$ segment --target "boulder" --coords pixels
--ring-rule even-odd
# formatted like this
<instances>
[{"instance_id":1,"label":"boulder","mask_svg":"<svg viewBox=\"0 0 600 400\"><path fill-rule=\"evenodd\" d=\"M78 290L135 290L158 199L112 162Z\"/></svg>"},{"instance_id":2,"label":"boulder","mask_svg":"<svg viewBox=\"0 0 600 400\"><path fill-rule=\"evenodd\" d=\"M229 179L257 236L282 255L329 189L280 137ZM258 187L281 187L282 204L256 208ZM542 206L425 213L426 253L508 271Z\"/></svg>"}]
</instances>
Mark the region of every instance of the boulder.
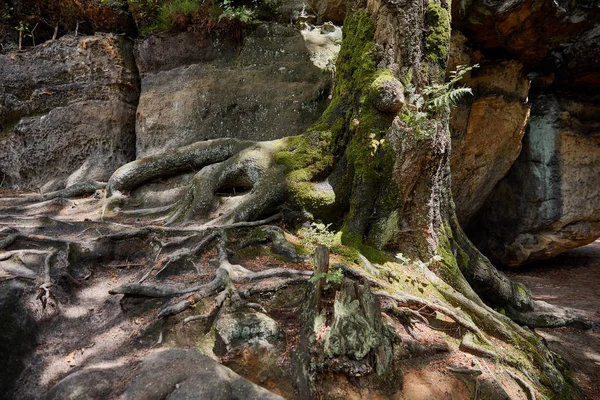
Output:
<instances>
[{"instance_id":1,"label":"boulder","mask_svg":"<svg viewBox=\"0 0 600 400\"><path fill-rule=\"evenodd\" d=\"M275 24L262 24L244 39L240 48L221 46L211 38L179 51L175 41L194 42L193 33L179 33L176 39L166 37L145 39L136 45L137 60L142 77L142 88L136 121L137 145L137 156L142 157L203 140L227 137L255 140L270 140L301 133L319 118L327 103L330 81L330 76L312 63L302 35L292 27Z\"/></svg>"},{"instance_id":2,"label":"boulder","mask_svg":"<svg viewBox=\"0 0 600 400\"><path fill-rule=\"evenodd\" d=\"M283 331L277 322L261 312L239 312L239 311L220 316L215 323L215 327L219 342L223 343L225 351L230 351L234 348L243 345L254 345L270 347L275 344L284 337Z\"/></svg>"},{"instance_id":3,"label":"boulder","mask_svg":"<svg viewBox=\"0 0 600 400\"><path fill-rule=\"evenodd\" d=\"M514 61L499 61L471 71L471 78L466 79L466 85L472 88L474 96L469 96L451 112L450 127L452 138L451 168L452 174L452 190L459 222L465 227L471 218L481 207L496 185L506 174L521 151L521 143L529 118L530 106L527 102L529 81L522 71L522 65Z\"/></svg>"},{"instance_id":4,"label":"boulder","mask_svg":"<svg viewBox=\"0 0 600 400\"><path fill-rule=\"evenodd\" d=\"M21 189L37 189L50 180L64 180L69 184L92 180L106 181L115 169L135 157L135 109L139 93L132 43L122 36L111 34L99 34L95 36L81 37L66 36L54 41L50 41L25 52L0 56L0 74L2 78L0 89L0 146L4 149L0 154L0 173L9 187Z\"/></svg>"},{"instance_id":5,"label":"boulder","mask_svg":"<svg viewBox=\"0 0 600 400\"><path fill-rule=\"evenodd\" d=\"M24 305L23 299L24 291L24 285L16 281L0 283L0 336L0 399L11 399L11 390L25 365L24 361L28 354L34 349L37 339L37 326L35 321L30 315Z\"/></svg>"},{"instance_id":6,"label":"boulder","mask_svg":"<svg viewBox=\"0 0 600 400\"><path fill-rule=\"evenodd\" d=\"M85 368L69 375L52 387L44 397L45 400L60 400L64 399L79 400L95 400L110 397L123 374L121 366L110 366L105 368L95 367Z\"/></svg>"},{"instance_id":7,"label":"boulder","mask_svg":"<svg viewBox=\"0 0 600 400\"><path fill-rule=\"evenodd\" d=\"M184 400L209 399L232 400L263 399L279 400L283 398L245 379L226 367L218 363L209 357L193 350L170 349L154 352L147 357L138 369L133 379L126 388L123 398L127 400L158 400L168 398L172 400Z\"/></svg>"},{"instance_id":8,"label":"boulder","mask_svg":"<svg viewBox=\"0 0 600 400\"><path fill-rule=\"evenodd\" d=\"M112 362L85 368L69 375L56 384L45 396L44 400L53 400L64 399L81 400L111 398L118 398L126 400L157 400L167 398L173 400L199 400L204 399L237 400L255 399L278 400L284 399L245 379L228 368L218 363L211 358L194 350L174 349L152 351L135 370L133 365L121 362Z\"/></svg>"},{"instance_id":9,"label":"boulder","mask_svg":"<svg viewBox=\"0 0 600 400\"><path fill-rule=\"evenodd\" d=\"M517 266L531 261L550 258L570 249L590 243L600 236L600 175L598 169L600 158L600 107L599 99L539 94L532 98L532 115L528 131L524 138L523 151L507 175L498 185L482 209L478 224L471 236L482 250L492 259L509 266Z\"/></svg>"}]
</instances>

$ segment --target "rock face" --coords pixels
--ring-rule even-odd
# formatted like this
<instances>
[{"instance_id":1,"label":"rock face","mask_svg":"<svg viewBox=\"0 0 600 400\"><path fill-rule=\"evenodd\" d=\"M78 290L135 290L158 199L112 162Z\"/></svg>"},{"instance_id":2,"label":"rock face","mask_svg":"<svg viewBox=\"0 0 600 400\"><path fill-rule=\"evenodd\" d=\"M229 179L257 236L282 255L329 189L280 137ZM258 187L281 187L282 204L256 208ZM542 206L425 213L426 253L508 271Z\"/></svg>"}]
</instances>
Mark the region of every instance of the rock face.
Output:
<instances>
[{"instance_id":1,"label":"rock face","mask_svg":"<svg viewBox=\"0 0 600 400\"><path fill-rule=\"evenodd\" d=\"M346 13L346 2L342 0L310 0L309 3L314 12L316 13L319 20L324 22L329 21L340 24L343 23Z\"/></svg>"},{"instance_id":2,"label":"rock face","mask_svg":"<svg viewBox=\"0 0 600 400\"><path fill-rule=\"evenodd\" d=\"M2 328L0 331L0 399L9 399L9 394L14 383L24 366L24 358L34 347L36 343L36 333L37 327L35 322L26 309L22 301L24 289L24 285L13 281L0 284L0 325Z\"/></svg>"},{"instance_id":3,"label":"rock face","mask_svg":"<svg viewBox=\"0 0 600 400\"><path fill-rule=\"evenodd\" d=\"M54 42L48 42L27 52L0 56L0 73L3 82L0 88L0 144L4 150L0 153L0 172L9 186L22 189L36 189L52 179L72 184L88 180L106 180L117 167L133 159L135 140L135 107L138 97L138 84L131 43L123 37L111 34L100 34L95 36L79 38L65 36Z\"/></svg>"},{"instance_id":4,"label":"rock face","mask_svg":"<svg viewBox=\"0 0 600 400\"><path fill-rule=\"evenodd\" d=\"M532 116L528 131L524 139L523 151L507 176L500 183L486 204L480 217L482 235L473 235L479 246L493 259L510 266L516 266L530 261L549 258L567 250L590 243L600 236L600 175L597 170L600 163L600 105L597 99L583 99L542 94L532 98Z\"/></svg>"},{"instance_id":5,"label":"rock face","mask_svg":"<svg viewBox=\"0 0 600 400\"><path fill-rule=\"evenodd\" d=\"M271 343L275 343L284 336L281 327L272 319L266 315L260 312L252 313L236 312L229 314L223 315L216 321L215 326L219 339L224 345L226 351L229 351L236 347L244 344L259 345L263 345L267 346Z\"/></svg>"},{"instance_id":6,"label":"rock face","mask_svg":"<svg viewBox=\"0 0 600 400\"><path fill-rule=\"evenodd\" d=\"M453 27L466 35L456 35L453 57L458 63L479 62L497 69L508 63L522 65L521 81L526 76L531 82L530 91L516 89L510 97L501 89L503 107L497 99L485 109L477 107L478 97L472 104L459 107L454 113L452 122L453 146L453 193L460 222L468 231L472 240L493 260L513 267L534 260L552 257L571 248L586 244L598 237L598 138L598 100L592 96L600 86L600 49L597 44L600 33L600 8L597 1L555 2L544 0L509 1L465 0L453 3ZM519 151L516 132L522 132L526 110L521 103L528 95L532 110L531 124L525 128L521 154L506 177L499 183L489 197L489 189L494 186ZM511 77L497 75L506 88L515 82ZM475 120L478 114L487 122L478 126ZM513 137L510 141L498 140L496 134L501 132L504 138ZM482 134L476 141L474 131Z\"/></svg>"},{"instance_id":7,"label":"rock face","mask_svg":"<svg viewBox=\"0 0 600 400\"><path fill-rule=\"evenodd\" d=\"M295 28L274 24L262 24L245 39L239 50L230 39L229 44L221 39L208 39L203 43L192 33L182 33L174 37L150 38L137 44L136 52L139 68L142 75L142 90L137 115L137 156L142 157L202 140L227 137L256 140L269 140L301 133L320 116L326 104L330 77L312 64L302 36Z\"/></svg>"},{"instance_id":8,"label":"rock face","mask_svg":"<svg viewBox=\"0 0 600 400\"><path fill-rule=\"evenodd\" d=\"M452 188L458 220L465 227L471 218L480 208L495 186L506 174L521 151L521 142L529 117L529 105L526 101L530 83L522 71L522 65L514 61L506 61L475 69L465 84L473 89L474 97L470 97L452 111L450 123L452 142L451 168L452 172Z\"/></svg>"},{"instance_id":9,"label":"rock face","mask_svg":"<svg viewBox=\"0 0 600 400\"><path fill-rule=\"evenodd\" d=\"M597 23L600 12L597 0L567 2L547 0L503 1L477 0L463 0L452 4L453 18L457 27L478 46L490 52L501 51L512 55L528 65L535 65L558 49L567 41L593 28Z\"/></svg>"}]
</instances>

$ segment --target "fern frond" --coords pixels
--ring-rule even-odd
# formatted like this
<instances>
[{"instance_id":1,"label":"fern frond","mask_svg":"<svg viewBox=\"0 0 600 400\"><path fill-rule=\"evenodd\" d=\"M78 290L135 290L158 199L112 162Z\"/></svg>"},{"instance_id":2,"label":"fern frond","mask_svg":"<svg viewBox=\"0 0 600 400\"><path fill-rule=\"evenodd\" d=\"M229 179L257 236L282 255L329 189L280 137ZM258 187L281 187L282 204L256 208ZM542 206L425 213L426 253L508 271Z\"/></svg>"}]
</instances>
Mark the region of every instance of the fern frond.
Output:
<instances>
[{"instance_id":1,"label":"fern frond","mask_svg":"<svg viewBox=\"0 0 600 400\"><path fill-rule=\"evenodd\" d=\"M430 105L437 109L441 108L445 106L451 106L457 103L464 95L468 94L472 94L472 90L467 87L460 87L452 89L433 98L429 101L429 105Z\"/></svg>"}]
</instances>

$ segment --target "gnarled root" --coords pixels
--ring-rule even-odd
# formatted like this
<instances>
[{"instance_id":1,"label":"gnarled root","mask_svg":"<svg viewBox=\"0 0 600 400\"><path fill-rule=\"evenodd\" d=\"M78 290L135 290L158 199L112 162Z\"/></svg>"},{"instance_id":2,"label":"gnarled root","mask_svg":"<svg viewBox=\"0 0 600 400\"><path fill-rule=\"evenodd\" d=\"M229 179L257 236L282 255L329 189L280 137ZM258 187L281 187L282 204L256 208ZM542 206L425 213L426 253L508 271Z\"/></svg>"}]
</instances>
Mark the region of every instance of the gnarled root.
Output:
<instances>
[{"instance_id":1,"label":"gnarled root","mask_svg":"<svg viewBox=\"0 0 600 400\"><path fill-rule=\"evenodd\" d=\"M194 220L211 220L207 225L220 225L253 220L275 208L283 202L288 192L282 166L277 165L273 159L273 153L281 141L263 142L258 143L233 139L219 139L202 142L198 142L188 146L136 160L123 166L114 172L107 185L106 196L102 209L102 215L118 206L126 204L126 194L149 180L166 177L189 170L198 170L181 199L174 204L156 207L147 210L153 214L168 213L164 218L168 224L178 223ZM234 192L241 189L243 195L230 197L223 205L219 204L219 192Z\"/></svg>"},{"instance_id":2,"label":"gnarled root","mask_svg":"<svg viewBox=\"0 0 600 400\"><path fill-rule=\"evenodd\" d=\"M250 189L250 192L242 196L242 200L209 223L215 225L253 220L276 206L285 198L286 188L282 167L276 165L273 160L274 142L266 142L257 144L243 150L237 154L224 161L204 168L194 176L190 187L178 206L176 212L169 218L168 223L185 221L197 218L208 218L211 212L217 208L218 203L217 192L231 188Z\"/></svg>"},{"instance_id":3,"label":"gnarled root","mask_svg":"<svg viewBox=\"0 0 600 400\"><path fill-rule=\"evenodd\" d=\"M172 297L192 293L189 297L165 308L159 313L158 317L174 315L183 311L205 298L215 295L236 283L242 283L253 282L273 278L287 278L283 281L283 285L306 281L310 278L311 272L276 268L255 273L239 265L230 264L226 251L222 245L219 249L219 266L215 274L215 278L209 283L182 289L161 285L126 284L110 290L109 294L122 294L149 297ZM274 285L282 284L281 280Z\"/></svg>"}]
</instances>

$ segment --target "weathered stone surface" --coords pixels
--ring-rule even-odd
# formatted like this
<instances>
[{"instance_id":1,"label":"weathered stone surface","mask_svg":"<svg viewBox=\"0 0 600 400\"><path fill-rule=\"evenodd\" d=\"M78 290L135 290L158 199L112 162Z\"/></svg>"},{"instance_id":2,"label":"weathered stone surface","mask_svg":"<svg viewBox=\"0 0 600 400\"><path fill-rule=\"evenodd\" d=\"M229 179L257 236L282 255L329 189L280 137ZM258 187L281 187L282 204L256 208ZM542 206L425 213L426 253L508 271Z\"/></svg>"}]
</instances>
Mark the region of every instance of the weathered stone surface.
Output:
<instances>
[{"instance_id":1,"label":"weathered stone surface","mask_svg":"<svg viewBox=\"0 0 600 400\"><path fill-rule=\"evenodd\" d=\"M569 3L563 1L541 0L517 0L501 1L479 0L464 0L452 3L453 19L456 26L483 49L487 52L500 51L512 54L528 65L532 65L540 61L570 39L590 29L597 23L600 12L597 1L580 1Z\"/></svg>"},{"instance_id":2,"label":"weathered stone surface","mask_svg":"<svg viewBox=\"0 0 600 400\"><path fill-rule=\"evenodd\" d=\"M34 320L27 311L23 303L24 285L14 281L10 282L0 283L0 395L0 399L11 399L11 391L15 382L24 366L24 359L27 355L34 347L36 343L36 335L37 327Z\"/></svg>"},{"instance_id":3,"label":"weathered stone surface","mask_svg":"<svg viewBox=\"0 0 600 400\"><path fill-rule=\"evenodd\" d=\"M136 375L125 391L123 398L127 400L158 400L168 398L174 400L218 399L229 400L268 399L274 400L283 398L243 378L228 368L219 364L212 359L198 352L190 350L171 349L152 353L148 356L136 372Z\"/></svg>"},{"instance_id":4,"label":"weathered stone surface","mask_svg":"<svg viewBox=\"0 0 600 400\"><path fill-rule=\"evenodd\" d=\"M530 261L549 258L565 251L591 242L600 236L600 197L597 192L600 187L600 175L597 170L600 163L600 106L597 100L541 95L532 98L533 107L530 127L524 138L523 151L509 173L500 183L488 200L481 215L481 226L473 230L481 233L472 236L491 258L510 266L517 266Z\"/></svg>"},{"instance_id":5,"label":"weathered stone surface","mask_svg":"<svg viewBox=\"0 0 600 400\"><path fill-rule=\"evenodd\" d=\"M95 400L110 397L124 372L117 367L107 368L89 367L76 372L69 375L56 384L44 397L45 400L61 400L65 399L76 400Z\"/></svg>"},{"instance_id":6,"label":"weathered stone surface","mask_svg":"<svg viewBox=\"0 0 600 400\"><path fill-rule=\"evenodd\" d=\"M452 3L453 13L453 26L464 32L473 46L479 49L490 58L496 58L499 54L520 61L525 67L526 73L531 77L533 86L544 87L551 85L569 90L576 88L586 91L600 87L600 47L596 45L600 37L600 3L596 0L570 2L545 0L505 1L473 0L463 0Z\"/></svg>"},{"instance_id":7,"label":"weathered stone surface","mask_svg":"<svg viewBox=\"0 0 600 400\"><path fill-rule=\"evenodd\" d=\"M295 28L274 24L263 24L245 39L234 63L231 59L233 53L223 52L222 57L211 50L210 45L204 50L205 56L200 55L190 61L189 57L174 57L169 70L156 71L160 62L152 61L147 49L151 49L153 54L162 54L165 45L173 42L169 39L148 39L138 44L138 60L143 77L140 101L137 113L137 156L141 157L202 140L227 137L257 140L268 140L301 133L319 117L326 104L330 77L312 63L301 34Z\"/></svg>"},{"instance_id":8,"label":"weathered stone surface","mask_svg":"<svg viewBox=\"0 0 600 400\"><path fill-rule=\"evenodd\" d=\"M215 324L216 332L219 338L225 346L227 351L231 350L235 347L246 344L253 345L266 345L273 344L283 337L283 331L277 322L261 312L235 312L223 315L219 317Z\"/></svg>"},{"instance_id":9,"label":"weathered stone surface","mask_svg":"<svg viewBox=\"0 0 600 400\"><path fill-rule=\"evenodd\" d=\"M575 88L585 91L591 91L600 87L600 45L600 23L597 23L594 27L583 33L573 38L568 42L561 45L560 51L555 52L542 62L548 64L555 66L557 71L548 73L555 76L556 83L562 88L571 89Z\"/></svg>"},{"instance_id":10,"label":"weathered stone surface","mask_svg":"<svg viewBox=\"0 0 600 400\"><path fill-rule=\"evenodd\" d=\"M6 179L5 184L15 188L36 189L52 179L63 179L70 184L88 180L106 180L115 169L134 157L134 137L135 110L138 94L136 69L133 60L131 43L123 37L110 34L101 34L91 37L63 37L56 41L46 43L26 52L0 56L0 74L2 78L0 89L0 144L4 150L0 153L0 172Z\"/></svg>"},{"instance_id":11,"label":"weathered stone surface","mask_svg":"<svg viewBox=\"0 0 600 400\"><path fill-rule=\"evenodd\" d=\"M123 385L131 376L132 365L123 363L106 363L101 366L91 366L69 375L56 384L43 399L50 400L68 399L79 400L118 398L126 400L157 400L161 399L188 400L213 399L232 400L263 399L279 400L281 397L245 379L228 368L218 363L211 358L194 350L172 349L155 351L148 355L136 369L130 382L126 383L123 394Z\"/></svg>"},{"instance_id":12,"label":"weathered stone surface","mask_svg":"<svg viewBox=\"0 0 600 400\"><path fill-rule=\"evenodd\" d=\"M471 218L481 207L495 186L506 174L521 151L521 141L528 122L530 106L527 102L529 87L529 81L522 71L522 65L515 61L497 61L473 70L464 77L460 83L472 88L473 96L468 96L455 108L451 111L450 128L452 139L451 169L452 173L452 188L458 220L465 227ZM460 65L470 65L479 60L480 56L471 50L466 44L466 38L456 31L452 34L450 68L455 69Z\"/></svg>"},{"instance_id":13,"label":"weathered stone surface","mask_svg":"<svg viewBox=\"0 0 600 400\"><path fill-rule=\"evenodd\" d=\"M319 21L324 22L329 21L340 24L343 23L346 13L346 5L347 3L343 0L309 0L309 3L312 9L317 15Z\"/></svg>"},{"instance_id":14,"label":"weathered stone surface","mask_svg":"<svg viewBox=\"0 0 600 400\"><path fill-rule=\"evenodd\" d=\"M237 51L236 44L231 35L224 35L216 34L208 36L192 32L179 32L174 34L164 33L157 34L136 42L135 49L135 59L141 76L143 77L147 75L169 70L186 65L213 62L219 62L224 65L232 63Z\"/></svg>"},{"instance_id":15,"label":"weathered stone surface","mask_svg":"<svg viewBox=\"0 0 600 400\"><path fill-rule=\"evenodd\" d=\"M520 101L507 101L504 97L491 95L475 99L468 112L464 136L453 136L452 165L452 185L457 214L460 222L466 225L472 216L477 212L498 182L502 179L518 156L521 150L521 140L524 134L529 114L529 106Z\"/></svg>"},{"instance_id":16,"label":"weathered stone surface","mask_svg":"<svg viewBox=\"0 0 600 400\"><path fill-rule=\"evenodd\" d=\"M461 104L452 111L450 125L452 137L452 155L451 159L452 187L458 219L465 226L471 217L477 212L498 182L503 178L521 151L521 142L529 117L529 105L526 101L528 90L528 81L521 71L521 64L514 62L501 62L472 73L472 78L466 81L466 85L472 87L475 97L469 102Z\"/></svg>"}]
</instances>

